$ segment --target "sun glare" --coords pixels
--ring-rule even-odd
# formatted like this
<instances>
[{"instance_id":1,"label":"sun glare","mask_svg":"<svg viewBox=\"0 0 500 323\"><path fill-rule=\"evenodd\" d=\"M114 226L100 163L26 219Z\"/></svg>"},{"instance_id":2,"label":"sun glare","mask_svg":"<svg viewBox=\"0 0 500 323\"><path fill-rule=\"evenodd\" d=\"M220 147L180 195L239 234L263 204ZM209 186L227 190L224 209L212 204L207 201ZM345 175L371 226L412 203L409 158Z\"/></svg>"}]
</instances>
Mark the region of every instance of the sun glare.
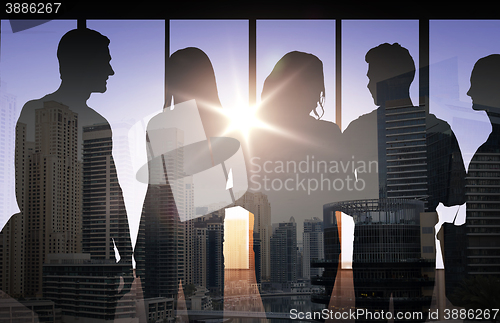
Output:
<instances>
[{"instance_id":1,"label":"sun glare","mask_svg":"<svg viewBox=\"0 0 500 323\"><path fill-rule=\"evenodd\" d=\"M258 107L256 106L245 106L241 105L234 108L224 109L224 113L228 118L230 122L229 123L228 129L226 129L226 133L230 133L236 131L240 132L245 140L248 141L250 133L253 128L261 128L265 126L263 122L258 119L256 114Z\"/></svg>"}]
</instances>

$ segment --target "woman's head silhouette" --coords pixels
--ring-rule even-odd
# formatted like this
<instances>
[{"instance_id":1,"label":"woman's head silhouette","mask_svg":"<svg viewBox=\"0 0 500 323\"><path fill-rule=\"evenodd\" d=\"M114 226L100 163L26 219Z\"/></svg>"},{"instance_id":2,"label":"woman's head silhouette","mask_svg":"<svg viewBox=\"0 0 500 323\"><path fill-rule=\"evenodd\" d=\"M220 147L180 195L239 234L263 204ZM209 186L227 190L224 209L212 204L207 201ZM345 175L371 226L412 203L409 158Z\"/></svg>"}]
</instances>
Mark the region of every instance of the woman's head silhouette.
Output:
<instances>
[{"instance_id":1,"label":"woman's head silhouette","mask_svg":"<svg viewBox=\"0 0 500 323\"><path fill-rule=\"evenodd\" d=\"M200 49L192 47L188 47L177 51L172 54L167 61L166 66L167 106L170 105L173 97L174 104L193 99L208 104L214 104L220 106L214 70L210 60L206 54Z\"/></svg>"},{"instance_id":2,"label":"woman's head silhouette","mask_svg":"<svg viewBox=\"0 0 500 323\"><path fill-rule=\"evenodd\" d=\"M319 119L324 112L323 108L323 104L325 93L323 69L323 64L316 56L302 52L294 51L288 53L281 58L265 81L262 93L262 106L261 113L264 118L278 119L292 119L301 120L309 115L312 110ZM322 111L320 116L317 112L316 109L318 104Z\"/></svg>"},{"instance_id":3,"label":"woman's head silhouette","mask_svg":"<svg viewBox=\"0 0 500 323\"><path fill-rule=\"evenodd\" d=\"M166 91L167 89L166 107L184 102L190 100L195 100L206 132L208 136L216 136L221 134L224 130L226 126L225 116L217 111L222 108L219 99L214 70L210 60L206 54L200 49L192 47L188 47L174 52L169 58L166 63Z\"/></svg>"}]
</instances>

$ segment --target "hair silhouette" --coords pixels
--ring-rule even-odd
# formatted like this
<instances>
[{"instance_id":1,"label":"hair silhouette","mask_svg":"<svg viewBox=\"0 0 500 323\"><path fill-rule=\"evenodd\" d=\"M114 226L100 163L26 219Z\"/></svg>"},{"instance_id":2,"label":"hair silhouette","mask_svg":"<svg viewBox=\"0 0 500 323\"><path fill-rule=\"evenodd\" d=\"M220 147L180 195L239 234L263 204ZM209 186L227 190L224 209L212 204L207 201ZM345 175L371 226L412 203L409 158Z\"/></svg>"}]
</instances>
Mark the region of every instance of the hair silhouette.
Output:
<instances>
[{"instance_id":1,"label":"hair silhouette","mask_svg":"<svg viewBox=\"0 0 500 323\"><path fill-rule=\"evenodd\" d=\"M277 63L270 74L265 80L262 93L262 106L261 110L263 119L272 119L273 121L281 119L295 119L299 120L308 116L312 110L319 119L324 113L323 106L323 102L325 95L323 68L322 62L315 55L297 51L286 53ZM322 111L321 115L317 113L316 109L318 104Z\"/></svg>"},{"instance_id":2,"label":"hair silhouette","mask_svg":"<svg viewBox=\"0 0 500 323\"><path fill-rule=\"evenodd\" d=\"M193 47L189 47L174 52L167 61L166 66L166 89L167 87L166 107L180 103L185 101L195 99L205 131L208 137L220 135L225 128L227 121L219 109L222 108L218 94L214 69L208 56L202 50Z\"/></svg>"}]
</instances>

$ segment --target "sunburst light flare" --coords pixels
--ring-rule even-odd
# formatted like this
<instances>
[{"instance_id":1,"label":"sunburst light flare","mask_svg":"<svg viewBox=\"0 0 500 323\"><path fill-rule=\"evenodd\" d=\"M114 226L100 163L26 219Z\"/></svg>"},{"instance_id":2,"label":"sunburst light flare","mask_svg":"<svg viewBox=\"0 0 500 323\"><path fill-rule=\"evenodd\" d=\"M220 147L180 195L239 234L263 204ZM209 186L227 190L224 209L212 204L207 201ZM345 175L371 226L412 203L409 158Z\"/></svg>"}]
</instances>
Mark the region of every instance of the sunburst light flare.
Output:
<instances>
[{"instance_id":1,"label":"sunburst light flare","mask_svg":"<svg viewBox=\"0 0 500 323\"><path fill-rule=\"evenodd\" d=\"M228 126L225 131L226 134L234 133L235 132L239 132L244 140L248 143L250 136L252 130L258 128L270 128L267 124L258 118L257 114L258 106L239 105L239 106L232 108L223 109L223 113L229 119Z\"/></svg>"}]
</instances>

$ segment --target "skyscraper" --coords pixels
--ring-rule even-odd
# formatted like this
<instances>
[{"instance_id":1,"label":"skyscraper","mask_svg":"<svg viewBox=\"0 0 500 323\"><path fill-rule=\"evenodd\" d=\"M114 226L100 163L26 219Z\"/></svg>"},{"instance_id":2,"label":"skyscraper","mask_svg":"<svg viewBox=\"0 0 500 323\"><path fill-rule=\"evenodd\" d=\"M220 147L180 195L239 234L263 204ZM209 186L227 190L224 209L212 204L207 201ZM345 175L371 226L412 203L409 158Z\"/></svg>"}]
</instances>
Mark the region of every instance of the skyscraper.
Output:
<instances>
[{"instance_id":1,"label":"skyscraper","mask_svg":"<svg viewBox=\"0 0 500 323\"><path fill-rule=\"evenodd\" d=\"M190 272L192 276L191 282L186 281L186 283L191 283L200 286L208 288L213 293L221 295L224 284L224 272L223 243L224 239L223 226L223 217L219 216L219 212L218 211L187 221L186 226L192 227L192 234L189 254L192 256L191 267L186 273Z\"/></svg>"},{"instance_id":2,"label":"skyscraper","mask_svg":"<svg viewBox=\"0 0 500 323\"><path fill-rule=\"evenodd\" d=\"M323 221L316 217L312 219L307 219L304 221L303 244L303 277L307 279L317 276L321 276L323 272L323 268L311 268L311 260L320 260L324 259L323 225Z\"/></svg>"},{"instance_id":3,"label":"skyscraper","mask_svg":"<svg viewBox=\"0 0 500 323\"><path fill-rule=\"evenodd\" d=\"M337 226L336 212L341 212L352 215L356 224L353 253L353 277L356 307L374 310L387 308L392 294L395 309L399 311L407 311L424 312L429 309L434 283L435 255L433 227L438 219L435 212L424 212L424 201L390 198L388 199L360 200L333 203L324 205L324 222L328 228ZM332 259L328 250L339 251L339 239L325 239L325 249L327 256L327 260L332 260L333 264L337 264L336 259ZM330 289L333 285L329 275L325 279L327 293L331 293ZM334 268L329 268L324 272L330 274Z\"/></svg>"},{"instance_id":4,"label":"skyscraper","mask_svg":"<svg viewBox=\"0 0 500 323\"><path fill-rule=\"evenodd\" d=\"M25 213L21 212L11 217L4 227L0 234L1 254L1 263L2 277L0 280L1 286L1 290L12 296L20 296L24 295L25 287L25 240L26 236L25 219ZM27 173L26 163L29 155L33 153L34 149L34 142L26 142L26 124L19 123L16 127L15 161L16 165L16 171L15 175L16 185L16 196L20 201L24 201L27 184L25 180Z\"/></svg>"},{"instance_id":5,"label":"skyscraper","mask_svg":"<svg viewBox=\"0 0 500 323\"><path fill-rule=\"evenodd\" d=\"M191 283L197 286L207 287L207 273L208 269L207 264L207 251L208 253L207 245L208 239L207 231L207 227L205 223L201 222L196 222L192 231L192 242L189 248L191 250L190 254L192 255L191 268L186 270L192 273ZM190 283L187 279L185 283Z\"/></svg>"},{"instance_id":6,"label":"skyscraper","mask_svg":"<svg viewBox=\"0 0 500 323\"><path fill-rule=\"evenodd\" d=\"M12 198L15 188L14 175L13 177L14 167L13 161L14 159L15 139L14 141L16 114L16 96L6 91L7 86L5 82L1 82L0 87L0 150L3 152L0 158L0 185L2 186L2 190L0 193L0 209L3 210L4 214L0 215L0 223L5 223L14 212L13 210L15 205L12 202Z\"/></svg>"},{"instance_id":7,"label":"skyscraper","mask_svg":"<svg viewBox=\"0 0 500 323\"><path fill-rule=\"evenodd\" d=\"M78 161L78 116L65 105L52 101L44 102L44 107L35 111L35 148L33 153L27 156L24 166L26 170L24 198L20 206L25 218L26 256L26 268L25 295L30 296L38 294L42 288L42 268L47 254L66 253L81 253L82 212L81 165Z\"/></svg>"},{"instance_id":8,"label":"skyscraper","mask_svg":"<svg viewBox=\"0 0 500 323\"><path fill-rule=\"evenodd\" d=\"M500 182L499 178L500 160L498 141L495 137L496 141L492 140L487 144L483 144L476 152L470 163L466 186L466 194L467 206L465 224L458 226L451 224L444 225L444 253L446 277L446 291L448 296L453 298L455 289L467 278L476 276L489 275L500 278L500 242L498 226L499 221L497 216L500 211L499 201L500 191Z\"/></svg>"},{"instance_id":9,"label":"skyscraper","mask_svg":"<svg viewBox=\"0 0 500 323\"><path fill-rule=\"evenodd\" d=\"M185 284L189 284L194 283L194 274L193 270L195 270L194 263L196 259L193 253L196 247L195 245L197 236L192 220L195 216L194 199L194 184L191 177L186 177L184 180L184 191L183 204L179 209L180 214L179 215L181 219L188 219L184 222L185 238L185 254L184 258L185 264L185 275L184 273Z\"/></svg>"},{"instance_id":10,"label":"skyscraper","mask_svg":"<svg viewBox=\"0 0 500 323\"><path fill-rule=\"evenodd\" d=\"M207 267L207 288L213 293L217 295L222 295L224 290L224 259L223 250L224 234L223 217L218 214L218 212L214 212L207 217L209 217L205 222L207 226L207 259L206 263Z\"/></svg>"},{"instance_id":11,"label":"skyscraper","mask_svg":"<svg viewBox=\"0 0 500 323\"><path fill-rule=\"evenodd\" d=\"M134 287L124 295L119 292L123 287L123 280L129 280L131 277L121 277L115 273L124 273L129 271L130 264L124 263L117 263L113 260L107 259L91 259L91 254L49 254L43 268L43 297L54 302L62 315L62 322L68 322L91 321L96 323L111 322L138 322L136 315L136 296Z\"/></svg>"},{"instance_id":12,"label":"skyscraper","mask_svg":"<svg viewBox=\"0 0 500 323\"><path fill-rule=\"evenodd\" d=\"M183 147L184 137L182 130L174 128L160 129L158 135L162 140L168 154L161 157L150 160L149 173L150 182L146 195L140 223L136 247L134 254L137 265L136 273L141 279L145 298L158 297L176 297L180 279L184 282L185 262L185 224L180 221L179 215L183 212L182 205L176 205L173 190L185 190L184 181L180 180L170 183L166 180L168 167L168 174L182 177L183 167L183 150L178 148Z\"/></svg>"},{"instance_id":13,"label":"skyscraper","mask_svg":"<svg viewBox=\"0 0 500 323\"><path fill-rule=\"evenodd\" d=\"M378 110L378 123L383 126L379 126L379 149L379 167L386 165L386 172L382 171L380 174L380 181L387 181L381 185L381 194L380 198L399 198L426 199L428 194L427 189L427 165L426 161L427 157L426 140L426 112L424 106L396 106Z\"/></svg>"},{"instance_id":14,"label":"skyscraper","mask_svg":"<svg viewBox=\"0 0 500 323\"><path fill-rule=\"evenodd\" d=\"M294 217L291 217L289 222L280 223L273 229L273 233L270 240L271 252L271 282L284 284L298 281L297 280L297 229Z\"/></svg>"},{"instance_id":15,"label":"skyscraper","mask_svg":"<svg viewBox=\"0 0 500 323\"><path fill-rule=\"evenodd\" d=\"M271 206L266 195L260 192L256 192L254 193L247 191L235 204L243 207L253 213L255 218L254 232L259 234L260 244L260 256L261 266L260 271L262 280L270 280L270 237L272 233L271 218Z\"/></svg>"},{"instance_id":16,"label":"skyscraper","mask_svg":"<svg viewBox=\"0 0 500 323\"><path fill-rule=\"evenodd\" d=\"M83 223L82 238L83 252L91 254L91 259L108 259L115 260L115 247L120 250L125 250L129 246L125 243L128 232L128 222L122 193L120 188L112 154L112 132L108 123L83 126L83 212L82 219ZM130 255L119 255L119 258L124 257L130 258Z\"/></svg>"}]
</instances>

